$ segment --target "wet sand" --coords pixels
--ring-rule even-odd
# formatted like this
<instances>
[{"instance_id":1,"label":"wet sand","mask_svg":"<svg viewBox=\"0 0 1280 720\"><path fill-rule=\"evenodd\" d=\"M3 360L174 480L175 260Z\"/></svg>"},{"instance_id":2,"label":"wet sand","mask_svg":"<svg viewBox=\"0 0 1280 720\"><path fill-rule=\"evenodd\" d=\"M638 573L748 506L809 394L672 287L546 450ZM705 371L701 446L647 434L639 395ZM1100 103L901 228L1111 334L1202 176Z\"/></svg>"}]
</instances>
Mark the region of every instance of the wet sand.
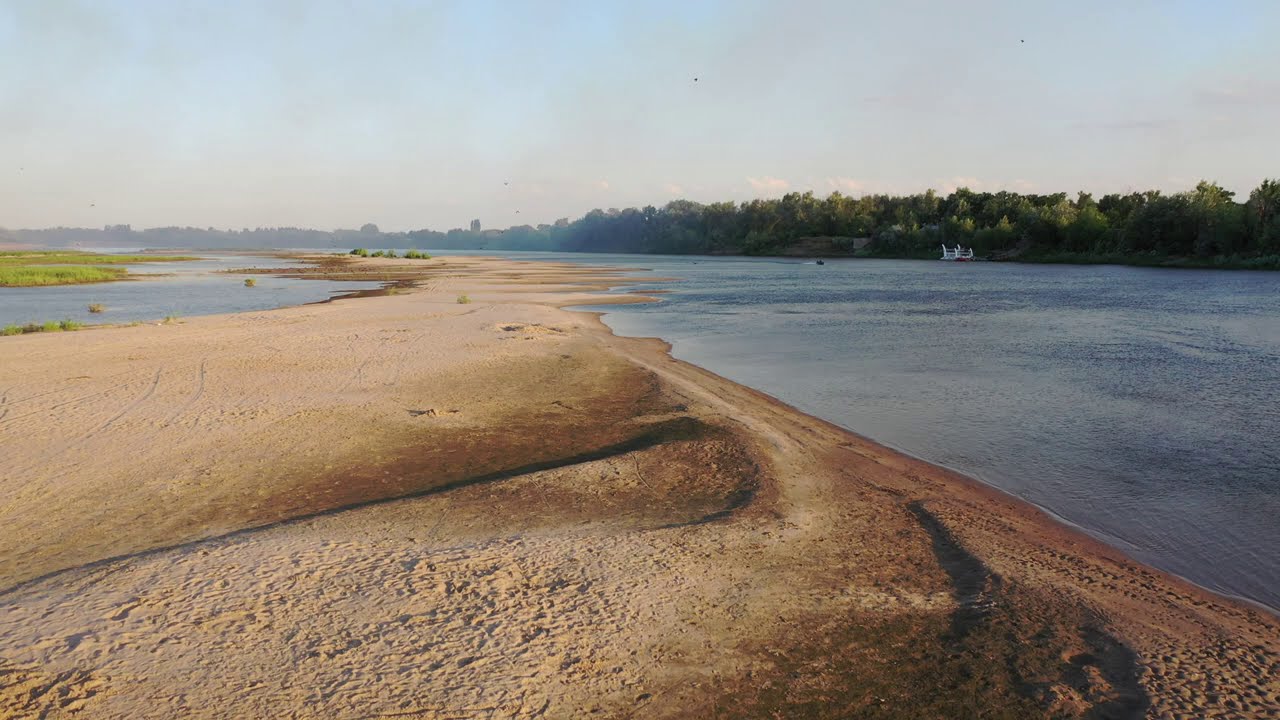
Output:
<instances>
[{"instance_id":1,"label":"wet sand","mask_svg":"<svg viewBox=\"0 0 1280 720\"><path fill-rule=\"evenodd\" d=\"M993 489L868 441L673 358L659 341L615 337L591 314L563 310L620 281L605 270L449 257L424 263L364 260L347 267L417 283L392 295L159 325L4 338L0 349L0 717L168 718L749 717L1280 717L1280 620L1152 570Z\"/></svg>"}]
</instances>

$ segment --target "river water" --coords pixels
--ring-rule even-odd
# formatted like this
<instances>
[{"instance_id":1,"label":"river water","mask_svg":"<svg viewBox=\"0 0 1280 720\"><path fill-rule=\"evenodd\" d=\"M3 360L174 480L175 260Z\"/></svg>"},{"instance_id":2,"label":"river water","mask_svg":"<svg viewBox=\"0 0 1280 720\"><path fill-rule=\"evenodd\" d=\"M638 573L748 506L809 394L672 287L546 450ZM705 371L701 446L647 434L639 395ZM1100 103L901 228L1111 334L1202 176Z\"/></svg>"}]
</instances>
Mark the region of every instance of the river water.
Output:
<instances>
[{"instance_id":1,"label":"river water","mask_svg":"<svg viewBox=\"0 0 1280 720\"><path fill-rule=\"evenodd\" d=\"M255 275L256 287L246 288L243 283L248 275L230 274L221 271L249 268L280 269L305 264L295 260L260 255L211 254L174 251L178 254L200 256L196 261L158 262L114 266L127 269L137 280L77 285L14 288L0 287L0 326L69 319L85 323L116 323L159 320L171 315L181 317L261 310L322 301L339 294L381 287L380 282L312 280ZM90 313L87 306L98 302L106 307L103 313Z\"/></svg>"},{"instance_id":2,"label":"river water","mask_svg":"<svg viewBox=\"0 0 1280 720\"><path fill-rule=\"evenodd\" d=\"M640 268L681 281L649 285L669 291L657 304L603 307L606 322L620 335L661 337L673 344L673 354L884 444L972 476L1028 500L1137 558L1216 590L1280 609L1280 273L883 260L829 260L825 265L768 259L566 255L511 253L511 257L545 258Z\"/></svg>"}]
</instances>

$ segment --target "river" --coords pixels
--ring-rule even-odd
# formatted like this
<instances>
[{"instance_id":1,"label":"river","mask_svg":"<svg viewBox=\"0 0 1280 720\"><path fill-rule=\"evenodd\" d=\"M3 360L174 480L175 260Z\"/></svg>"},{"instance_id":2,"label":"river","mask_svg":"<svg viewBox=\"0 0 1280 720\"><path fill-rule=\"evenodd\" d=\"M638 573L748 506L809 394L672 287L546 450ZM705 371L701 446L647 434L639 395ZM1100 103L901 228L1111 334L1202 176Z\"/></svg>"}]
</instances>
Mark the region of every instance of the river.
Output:
<instances>
[{"instance_id":1,"label":"river","mask_svg":"<svg viewBox=\"0 0 1280 720\"><path fill-rule=\"evenodd\" d=\"M613 330L623 335L660 337L672 343L673 354L896 449L957 470L1021 497L1139 559L1215 590L1280 609L1280 273L1152 269L1120 267L874 260L827 260L827 264L771 259L509 253L513 256L652 269L652 275L682 279L648 286L668 291L654 304L598 307Z\"/></svg>"}]
</instances>

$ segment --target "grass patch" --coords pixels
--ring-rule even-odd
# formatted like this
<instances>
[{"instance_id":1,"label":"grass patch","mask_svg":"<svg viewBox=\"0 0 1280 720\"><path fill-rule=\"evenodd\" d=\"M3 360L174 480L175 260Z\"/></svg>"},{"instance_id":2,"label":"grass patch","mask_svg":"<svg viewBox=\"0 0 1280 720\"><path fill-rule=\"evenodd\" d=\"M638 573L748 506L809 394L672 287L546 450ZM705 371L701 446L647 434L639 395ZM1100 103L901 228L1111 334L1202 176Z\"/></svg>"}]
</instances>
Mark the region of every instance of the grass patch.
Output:
<instances>
[{"instance_id":1,"label":"grass patch","mask_svg":"<svg viewBox=\"0 0 1280 720\"><path fill-rule=\"evenodd\" d=\"M415 249L410 249L404 255L404 259L431 259L431 255L428 253L418 251Z\"/></svg>"},{"instance_id":2,"label":"grass patch","mask_svg":"<svg viewBox=\"0 0 1280 720\"><path fill-rule=\"evenodd\" d=\"M119 280L127 275L127 271L119 268L80 266L59 267L55 266L0 266L0 287L24 287L95 283Z\"/></svg>"},{"instance_id":3,"label":"grass patch","mask_svg":"<svg viewBox=\"0 0 1280 720\"><path fill-rule=\"evenodd\" d=\"M105 306L101 303L92 303L88 305L88 312L96 314L99 314L105 311Z\"/></svg>"},{"instance_id":4,"label":"grass patch","mask_svg":"<svg viewBox=\"0 0 1280 720\"><path fill-rule=\"evenodd\" d=\"M470 297L466 293L458 296L456 300L457 304L470 304L472 301Z\"/></svg>"},{"instance_id":5,"label":"grass patch","mask_svg":"<svg viewBox=\"0 0 1280 720\"><path fill-rule=\"evenodd\" d=\"M103 265L196 260L194 256L130 255L123 255L54 250L48 251L0 251L0 267L31 265Z\"/></svg>"},{"instance_id":6,"label":"grass patch","mask_svg":"<svg viewBox=\"0 0 1280 720\"><path fill-rule=\"evenodd\" d=\"M179 316L171 314L166 316L163 321L164 324L168 325L177 323L179 320Z\"/></svg>"},{"instance_id":7,"label":"grass patch","mask_svg":"<svg viewBox=\"0 0 1280 720\"><path fill-rule=\"evenodd\" d=\"M255 278L246 278L244 281L244 287L255 287L257 283Z\"/></svg>"},{"instance_id":8,"label":"grass patch","mask_svg":"<svg viewBox=\"0 0 1280 720\"><path fill-rule=\"evenodd\" d=\"M349 254L353 256L364 257L369 257L369 250L362 248L357 248L350 251Z\"/></svg>"},{"instance_id":9,"label":"grass patch","mask_svg":"<svg viewBox=\"0 0 1280 720\"><path fill-rule=\"evenodd\" d=\"M23 334L46 332L74 331L82 328L84 324L68 319L58 321L47 321L43 323L28 323L24 325L9 324L0 329L0 336L11 336Z\"/></svg>"}]
</instances>

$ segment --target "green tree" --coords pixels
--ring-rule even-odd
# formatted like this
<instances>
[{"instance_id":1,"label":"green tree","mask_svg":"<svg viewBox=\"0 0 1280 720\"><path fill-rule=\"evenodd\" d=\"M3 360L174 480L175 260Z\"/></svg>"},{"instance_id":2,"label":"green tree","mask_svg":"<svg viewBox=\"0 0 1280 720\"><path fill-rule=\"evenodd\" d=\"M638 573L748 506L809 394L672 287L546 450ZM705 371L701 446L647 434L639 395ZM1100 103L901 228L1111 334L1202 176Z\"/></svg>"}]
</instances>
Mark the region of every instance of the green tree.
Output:
<instances>
[{"instance_id":1,"label":"green tree","mask_svg":"<svg viewBox=\"0 0 1280 720\"><path fill-rule=\"evenodd\" d=\"M1230 255L1238 252L1243 245L1244 233L1244 215L1241 208L1234 201L1234 194L1215 183L1200 181L1188 198L1195 223L1195 239L1192 249L1197 256L1208 257L1217 254Z\"/></svg>"},{"instance_id":2,"label":"green tree","mask_svg":"<svg viewBox=\"0 0 1280 720\"><path fill-rule=\"evenodd\" d=\"M1074 219L1065 229L1065 249L1071 252L1091 252L1100 253L1106 251L1109 238L1109 223L1106 215L1094 204L1086 204L1078 210ZM1078 201L1077 206L1082 205Z\"/></svg>"},{"instance_id":3,"label":"green tree","mask_svg":"<svg viewBox=\"0 0 1280 720\"><path fill-rule=\"evenodd\" d=\"M1261 254L1280 254L1280 180L1266 179L1257 188L1252 191L1246 204L1246 213L1248 232L1252 249Z\"/></svg>"}]
</instances>

